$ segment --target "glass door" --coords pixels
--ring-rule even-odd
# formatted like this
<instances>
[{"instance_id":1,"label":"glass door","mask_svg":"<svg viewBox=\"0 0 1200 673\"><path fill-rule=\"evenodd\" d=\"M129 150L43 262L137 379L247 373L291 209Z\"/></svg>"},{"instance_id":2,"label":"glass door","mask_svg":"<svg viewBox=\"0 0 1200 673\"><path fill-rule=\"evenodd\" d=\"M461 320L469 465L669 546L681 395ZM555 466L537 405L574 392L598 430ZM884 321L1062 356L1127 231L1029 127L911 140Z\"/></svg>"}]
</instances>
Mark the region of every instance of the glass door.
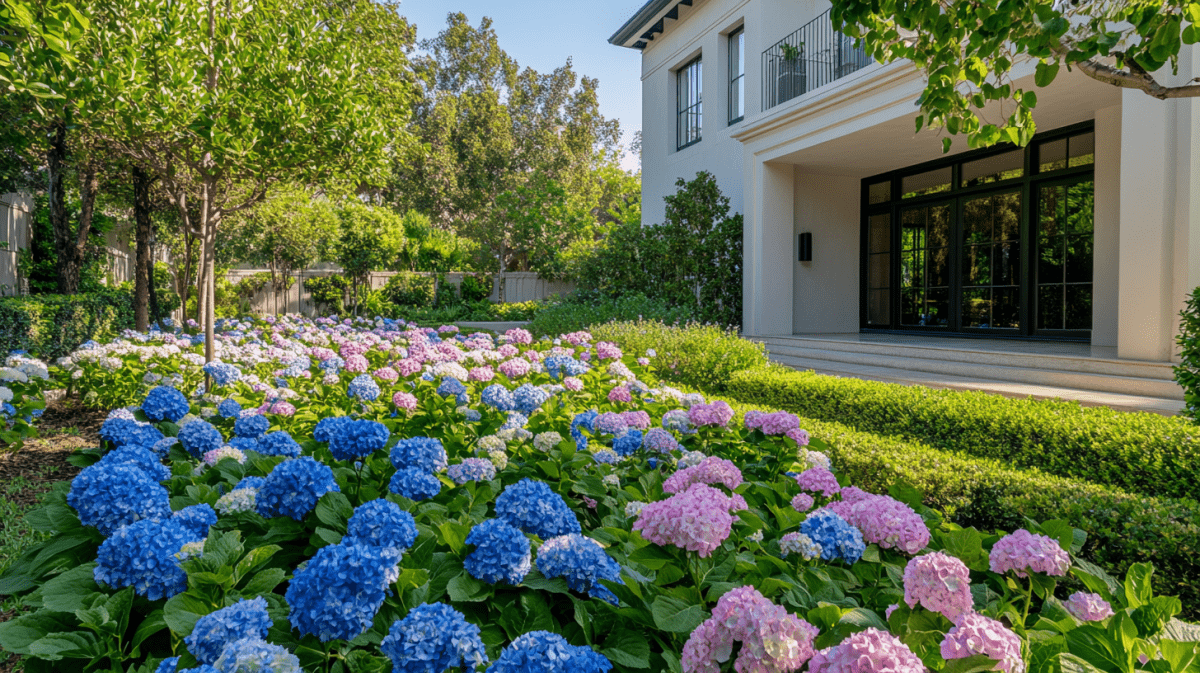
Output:
<instances>
[{"instance_id":1,"label":"glass door","mask_svg":"<svg viewBox=\"0 0 1200 673\"><path fill-rule=\"evenodd\" d=\"M900 212L900 274L901 308L900 325L908 327L930 327L948 329L952 327L950 255L953 200L908 208Z\"/></svg>"},{"instance_id":2,"label":"glass door","mask_svg":"<svg viewBox=\"0 0 1200 673\"><path fill-rule=\"evenodd\" d=\"M1094 181L1089 179L1038 185L1035 228L1037 232L1036 273L1037 290L1036 301L1036 329L1039 333L1064 336L1087 335L1092 328L1092 303L1094 228Z\"/></svg>"},{"instance_id":3,"label":"glass door","mask_svg":"<svg viewBox=\"0 0 1200 673\"><path fill-rule=\"evenodd\" d=\"M960 287L961 329L980 330L1016 330L1020 329L1021 261L1021 191L1012 191L973 197L965 197L960 201L961 241Z\"/></svg>"}]
</instances>

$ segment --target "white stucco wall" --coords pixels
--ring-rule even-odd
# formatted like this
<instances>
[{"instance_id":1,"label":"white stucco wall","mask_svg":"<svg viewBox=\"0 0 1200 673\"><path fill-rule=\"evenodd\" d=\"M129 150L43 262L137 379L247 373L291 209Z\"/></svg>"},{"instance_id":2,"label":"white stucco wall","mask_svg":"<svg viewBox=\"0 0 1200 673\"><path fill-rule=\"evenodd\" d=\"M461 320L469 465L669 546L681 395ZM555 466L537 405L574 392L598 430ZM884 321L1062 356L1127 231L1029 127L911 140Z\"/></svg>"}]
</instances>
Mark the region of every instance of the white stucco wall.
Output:
<instances>
[{"instance_id":1,"label":"white stucco wall","mask_svg":"<svg viewBox=\"0 0 1200 673\"><path fill-rule=\"evenodd\" d=\"M795 178L795 219L793 242L798 247L798 235L807 232L813 233L813 259L809 262L798 262L798 254L793 254L793 333L840 333L857 332L859 328L860 293L859 289L861 225L859 203L861 191L860 177L801 172L797 170Z\"/></svg>"}]
</instances>

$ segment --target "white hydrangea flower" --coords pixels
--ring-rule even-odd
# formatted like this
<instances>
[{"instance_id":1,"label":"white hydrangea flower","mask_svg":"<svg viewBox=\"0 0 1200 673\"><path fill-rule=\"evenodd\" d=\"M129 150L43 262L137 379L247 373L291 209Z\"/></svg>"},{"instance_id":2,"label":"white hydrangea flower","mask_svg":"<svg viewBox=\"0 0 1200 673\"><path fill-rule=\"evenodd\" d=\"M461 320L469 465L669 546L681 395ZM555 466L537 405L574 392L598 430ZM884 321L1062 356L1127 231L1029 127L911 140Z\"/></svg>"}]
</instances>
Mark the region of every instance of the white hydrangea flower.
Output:
<instances>
[{"instance_id":1,"label":"white hydrangea flower","mask_svg":"<svg viewBox=\"0 0 1200 673\"><path fill-rule=\"evenodd\" d=\"M604 476L602 480L604 484L616 488L620 488L620 479L618 475L613 474L609 474Z\"/></svg>"},{"instance_id":2,"label":"white hydrangea flower","mask_svg":"<svg viewBox=\"0 0 1200 673\"><path fill-rule=\"evenodd\" d=\"M633 501L626 504L624 511L626 516L631 518L640 515L641 511L648 504L641 501Z\"/></svg>"}]
</instances>

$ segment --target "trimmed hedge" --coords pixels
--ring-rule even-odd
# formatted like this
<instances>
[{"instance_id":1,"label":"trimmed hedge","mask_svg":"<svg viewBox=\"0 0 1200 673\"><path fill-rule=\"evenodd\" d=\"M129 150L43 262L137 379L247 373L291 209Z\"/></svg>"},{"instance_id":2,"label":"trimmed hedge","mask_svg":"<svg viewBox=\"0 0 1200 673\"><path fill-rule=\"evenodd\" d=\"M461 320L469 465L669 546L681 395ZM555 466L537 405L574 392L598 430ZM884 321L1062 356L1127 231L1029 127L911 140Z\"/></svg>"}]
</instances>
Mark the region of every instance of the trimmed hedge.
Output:
<instances>
[{"instance_id":1,"label":"trimmed hedge","mask_svg":"<svg viewBox=\"0 0 1200 673\"><path fill-rule=\"evenodd\" d=\"M649 298L643 295L631 295L615 298L592 291L577 291L561 300L550 304L535 317L528 328L534 335L555 335L590 329L611 321L660 320L666 323L687 322L695 317L694 310L684 307L672 306L663 301Z\"/></svg>"},{"instance_id":2,"label":"trimmed hedge","mask_svg":"<svg viewBox=\"0 0 1200 673\"><path fill-rule=\"evenodd\" d=\"M7 353L12 350L24 350L46 360L52 360L69 354L91 338L98 341L114 336L122 330L135 327L132 293L116 290L74 295L33 295L0 299L0 352Z\"/></svg>"},{"instance_id":3,"label":"trimmed hedge","mask_svg":"<svg viewBox=\"0 0 1200 673\"><path fill-rule=\"evenodd\" d=\"M981 392L938 390L923 387L834 377L771 366L733 373L726 387L730 395L748 403L769 404L816 420L844 422L864 431L919 440L935 448L998 460L1011 465L1038 468L1048 473L1108 485L1151 496L1195 499L1200 492L1200 428L1182 418L1169 418L1153 414L1121 412L1102 407L1082 407L1075 402L1011 399Z\"/></svg>"},{"instance_id":4,"label":"trimmed hedge","mask_svg":"<svg viewBox=\"0 0 1200 673\"><path fill-rule=\"evenodd\" d=\"M665 380L710 390L722 390L735 372L766 365L768 361L764 345L740 338L736 331L712 325L668 325L658 321L640 319L636 321L610 323L591 326L590 331L596 339L616 342L626 351L640 357L652 350L656 354L650 359L656 375Z\"/></svg>"}]
</instances>

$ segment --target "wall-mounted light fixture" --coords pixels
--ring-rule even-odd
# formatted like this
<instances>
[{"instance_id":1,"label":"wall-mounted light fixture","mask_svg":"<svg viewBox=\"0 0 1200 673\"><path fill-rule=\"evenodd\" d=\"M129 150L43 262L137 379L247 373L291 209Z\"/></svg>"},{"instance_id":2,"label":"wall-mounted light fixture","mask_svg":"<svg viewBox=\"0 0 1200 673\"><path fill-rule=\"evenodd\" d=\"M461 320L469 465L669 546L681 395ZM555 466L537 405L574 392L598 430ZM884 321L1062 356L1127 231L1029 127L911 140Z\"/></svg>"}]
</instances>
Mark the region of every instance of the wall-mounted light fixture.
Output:
<instances>
[{"instance_id":1,"label":"wall-mounted light fixture","mask_svg":"<svg viewBox=\"0 0 1200 673\"><path fill-rule=\"evenodd\" d=\"M812 233L809 232L799 234L799 261L804 262L812 262Z\"/></svg>"}]
</instances>

